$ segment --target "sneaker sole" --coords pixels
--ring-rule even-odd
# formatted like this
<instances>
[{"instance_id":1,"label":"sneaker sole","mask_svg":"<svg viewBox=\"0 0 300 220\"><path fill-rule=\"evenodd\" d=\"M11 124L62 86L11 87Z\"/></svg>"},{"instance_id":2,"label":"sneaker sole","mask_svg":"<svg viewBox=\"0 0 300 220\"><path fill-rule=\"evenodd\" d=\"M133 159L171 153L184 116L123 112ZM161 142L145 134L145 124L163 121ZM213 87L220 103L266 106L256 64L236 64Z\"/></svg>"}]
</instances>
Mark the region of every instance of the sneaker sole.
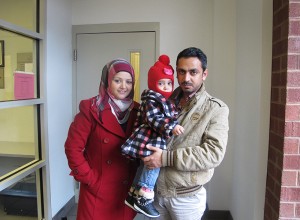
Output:
<instances>
[{"instance_id":1,"label":"sneaker sole","mask_svg":"<svg viewBox=\"0 0 300 220\"><path fill-rule=\"evenodd\" d=\"M148 217L152 218L156 218L160 216L160 214L155 216L149 214L144 211L134 204L134 209L143 214L147 216Z\"/></svg>"},{"instance_id":2,"label":"sneaker sole","mask_svg":"<svg viewBox=\"0 0 300 220\"><path fill-rule=\"evenodd\" d=\"M125 202L124 203L132 209L136 211L137 212L139 212L137 209L125 200Z\"/></svg>"}]
</instances>

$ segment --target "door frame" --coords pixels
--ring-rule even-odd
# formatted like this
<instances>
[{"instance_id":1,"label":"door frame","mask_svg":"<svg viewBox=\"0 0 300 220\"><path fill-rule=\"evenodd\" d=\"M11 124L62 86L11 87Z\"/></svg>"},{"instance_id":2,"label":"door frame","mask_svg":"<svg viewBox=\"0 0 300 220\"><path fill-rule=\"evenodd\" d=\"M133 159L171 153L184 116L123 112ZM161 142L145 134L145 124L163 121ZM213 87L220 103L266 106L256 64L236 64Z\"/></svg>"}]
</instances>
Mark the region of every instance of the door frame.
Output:
<instances>
[{"instance_id":1,"label":"door frame","mask_svg":"<svg viewBox=\"0 0 300 220\"><path fill-rule=\"evenodd\" d=\"M72 74L72 102L73 116L75 116L76 111L77 107L76 100L77 95L76 93L77 89L76 87L77 77L76 66L76 62L74 58L75 52L77 49L76 39L78 34L90 34L113 33L118 33L141 32L155 32L155 54L154 61L159 56L160 52L159 50L160 46L160 22L136 22L134 23L116 23L98 24L76 25L72 25L72 49L73 53Z\"/></svg>"}]
</instances>

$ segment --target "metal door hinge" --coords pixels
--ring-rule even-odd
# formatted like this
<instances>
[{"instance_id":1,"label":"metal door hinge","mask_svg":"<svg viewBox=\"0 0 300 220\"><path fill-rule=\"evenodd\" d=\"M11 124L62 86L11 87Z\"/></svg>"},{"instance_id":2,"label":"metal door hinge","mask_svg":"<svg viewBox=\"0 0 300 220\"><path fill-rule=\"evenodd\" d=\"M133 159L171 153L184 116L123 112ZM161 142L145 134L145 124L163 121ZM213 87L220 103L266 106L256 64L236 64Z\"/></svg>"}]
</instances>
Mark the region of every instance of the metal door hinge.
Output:
<instances>
[{"instance_id":1,"label":"metal door hinge","mask_svg":"<svg viewBox=\"0 0 300 220\"><path fill-rule=\"evenodd\" d=\"M76 61L77 61L77 50L74 50L73 55L73 60Z\"/></svg>"}]
</instances>

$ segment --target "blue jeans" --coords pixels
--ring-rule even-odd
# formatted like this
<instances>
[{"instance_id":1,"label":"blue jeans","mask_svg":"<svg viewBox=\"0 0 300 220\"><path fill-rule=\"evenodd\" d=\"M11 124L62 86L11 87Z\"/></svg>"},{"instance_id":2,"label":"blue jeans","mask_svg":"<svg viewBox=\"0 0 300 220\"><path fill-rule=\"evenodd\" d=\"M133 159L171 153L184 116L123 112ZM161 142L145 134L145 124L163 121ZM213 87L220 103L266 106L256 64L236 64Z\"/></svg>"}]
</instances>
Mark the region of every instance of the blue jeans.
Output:
<instances>
[{"instance_id":1,"label":"blue jeans","mask_svg":"<svg viewBox=\"0 0 300 220\"><path fill-rule=\"evenodd\" d=\"M152 169L151 170L144 166L144 164L142 160L137 170L135 177L133 181L133 185L134 187L138 186L147 188L148 189L154 190L154 187L159 174L160 168Z\"/></svg>"}]
</instances>

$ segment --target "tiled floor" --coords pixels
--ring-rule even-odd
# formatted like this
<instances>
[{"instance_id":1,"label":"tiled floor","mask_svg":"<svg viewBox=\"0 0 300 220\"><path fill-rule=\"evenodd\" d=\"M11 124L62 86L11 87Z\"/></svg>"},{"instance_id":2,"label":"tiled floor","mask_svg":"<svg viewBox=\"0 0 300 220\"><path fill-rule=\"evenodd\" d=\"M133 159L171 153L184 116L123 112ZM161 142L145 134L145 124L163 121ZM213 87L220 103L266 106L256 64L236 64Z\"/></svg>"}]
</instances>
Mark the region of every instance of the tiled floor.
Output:
<instances>
[{"instance_id":1,"label":"tiled floor","mask_svg":"<svg viewBox=\"0 0 300 220\"><path fill-rule=\"evenodd\" d=\"M67 216L67 219L65 220L76 220L77 206L77 205L73 207L70 211ZM209 215L207 212L206 215L203 216L202 220L222 220L227 219L229 218L224 218L224 216L220 217L221 216L217 216L213 215L215 216ZM138 214L135 218L134 220L143 220L144 218L144 216Z\"/></svg>"},{"instance_id":2,"label":"tiled floor","mask_svg":"<svg viewBox=\"0 0 300 220\"><path fill-rule=\"evenodd\" d=\"M67 220L76 220L77 206L76 204L70 211L67 216Z\"/></svg>"},{"instance_id":3,"label":"tiled floor","mask_svg":"<svg viewBox=\"0 0 300 220\"><path fill-rule=\"evenodd\" d=\"M67 219L65 220L76 220L77 206L76 204L70 211L67 215ZM139 215L139 213L135 218L134 220L142 220L144 219L143 215Z\"/></svg>"}]
</instances>

